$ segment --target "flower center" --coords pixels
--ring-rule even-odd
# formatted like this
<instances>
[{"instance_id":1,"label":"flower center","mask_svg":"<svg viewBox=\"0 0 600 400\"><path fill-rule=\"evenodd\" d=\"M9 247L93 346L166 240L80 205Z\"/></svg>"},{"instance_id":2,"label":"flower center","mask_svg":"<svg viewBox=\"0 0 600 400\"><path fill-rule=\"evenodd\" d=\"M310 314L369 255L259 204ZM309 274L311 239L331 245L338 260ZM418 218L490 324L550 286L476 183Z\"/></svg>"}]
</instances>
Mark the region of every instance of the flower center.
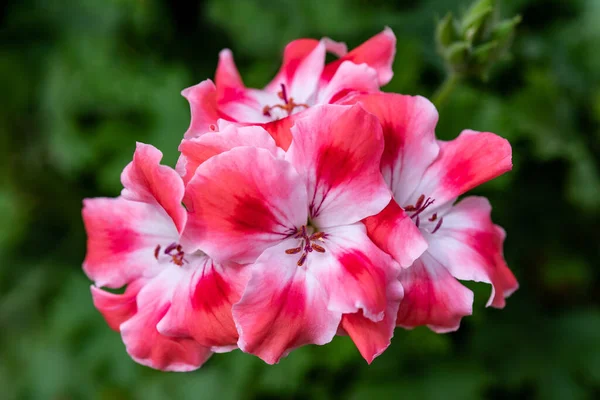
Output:
<instances>
[{"instance_id":1,"label":"flower center","mask_svg":"<svg viewBox=\"0 0 600 400\"><path fill-rule=\"evenodd\" d=\"M274 109L280 109L286 112L288 116L292 114L295 108L300 107L308 108L309 106L303 103L295 103L293 98L291 97L288 98L286 87L282 82L281 86L281 90L277 94L280 99L285 103L281 104L277 104L272 106L265 106L263 109L263 115L268 117L272 117L271 111Z\"/></svg>"},{"instance_id":2,"label":"flower center","mask_svg":"<svg viewBox=\"0 0 600 400\"><path fill-rule=\"evenodd\" d=\"M181 245L174 242L169 245L165 248L163 252L166 256L170 257L169 261L178 266L183 266L183 263L188 261L184 258L185 254ZM157 245L154 251L154 256L158 261L160 256L161 245Z\"/></svg>"},{"instance_id":3,"label":"flower center","mask_svg":"<svg viewBox=\"0 0 600 400\"><path fill-rule=\"evenodd\" d=\"M404 207L404 211L411 213L410 217L415 220L416 227L420 227L420 214L433 204L435 200L428 197L426 199L424 194L421 194L417 201L414 205L408 205ZM436 225L430 233L433 234L439 230L443 222L443 217L438 219L437 213L435 213L430 217L426 219L430 222L434 222L437 221Z\"/></svg>"},{"instance_id":4,"label":"flower center","mask_svg":"<svg viewBox=\"0 0 600 400\"><path fill-rule=\"evenodd\" d=\"M326 236L324 232L318 232L314 233L309 236L305 225L303 225L296 233L293 237L301 240L301 245L298 247L285 250L286 254L297 254L303 252L297 262L297 266L302 266L305 262L309 252L315 251L323 254L326 250L322 246L318 244L313 242L317 241L320 242L324 242Z\"/></svg>"}]
</instances>

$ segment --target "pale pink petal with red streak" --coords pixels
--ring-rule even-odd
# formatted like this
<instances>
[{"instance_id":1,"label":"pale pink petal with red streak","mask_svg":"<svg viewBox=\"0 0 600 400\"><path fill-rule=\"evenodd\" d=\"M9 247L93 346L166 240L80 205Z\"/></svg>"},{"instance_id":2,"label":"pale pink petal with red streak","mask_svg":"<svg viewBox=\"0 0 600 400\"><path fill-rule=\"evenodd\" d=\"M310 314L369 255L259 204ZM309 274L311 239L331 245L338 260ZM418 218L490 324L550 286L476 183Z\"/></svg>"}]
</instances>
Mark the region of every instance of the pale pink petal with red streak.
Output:
<instances>
[{"instance_id":1,"label":"pale pink petal with red streak","mask_svg":"<svg viewBox=\"0 0 600 400\"><path fill-rule=\"evenodd\" d=\"M440 141L440 153L437 159L427 170L423 176L421 183L417 189L416 194L422 193L435 200L434 206L438 207L452 200L471 189L496 177L512 169L511 147L508 141L497 135L487 132L480 132L465 130L456 139L446 142Z\"/></svg>"},{"instance_id":2,"label":"pale pink petal with red streak","mask_svg":"<svg viewBox=\"0 0 600 400\"><path fill-rule=\"evenodd\" d=\"M286 85L287 93L289 97L293 98L296 103L306 103L315 92L316 92L320 77L324 67L326 51L326 47L323 42L312 39L299 39L289 43L284 50L283 64L280 70L272 81L266 86L265 90L274 93L276 93L281 90L280 84Z\"/></svg>"},{"instance_id":3,"label":"pale pink petal with red streak","mask_svg":"<svg viewBox=\"0 0 600 400\"><path fill-rule=\"evenodd\" d=\"M458 330L462 317L472 314L473 293L454 278L443 265L426 252L423 256L410 267L402 271L399 278L404 288L404 297L398 310L397 325L407 328L412 328L425 325L437 333L443 333Z\"/></svg>"},{"instance_id":4,"label":"pale pink petal with red streak","mask_svg":"<svg viewBox=\"0 0 600 400\"><path fill-rule=\"evenodd\" d=\"M331 80L318 91L317 104L324 104L333 103L354 91L364 93L375 92L379 90L379 86L376 71L372 68L365 64L357 65L349 61L345 61L340 66Z\"/></svg>"},{"instance_id":5,"label":"pale pink petal with red streak","mask_svg":"<svg viewBox=\"0 0 600 400\"><path fill-rule=\"evenodd\" d=\"M194 177L188 184L184 201L189 212L188 222L182 240L193 247L200 248L217 261L230 260L242 263L252 262L267 248L289 236L307 221L307 199L306 190L299 176L288 162L274 157L268 150L246 147L239 147L213 157L199 166Z\"/></svg>"},{"instance_id":6,"label":"pale pink petal with red streak","mask_svg":"<svg viewBox=\"0 0 600 400\"><path fill-rule=\"evenodd\" d=\"M136 297L140 290L148 281L144 279L139 279L129 284L127 288L123 294L115 294L101 289L92 285L91 289L93 304L103 316L110 327L119 333L121 324L136 314L137 308Z\"/></svg>"},{"instance_id":7,"label":"pale pink petal with red streak","mask_svg":"<svg viewBox=\"0 0 600 400\"><path fill-rule=\"evenodd\" d=\"M181 274L175 273L172 268L158 276L142 288L137 296L137 313L120 325L121 334L128 353L138 363L157 369L169 371L190 371L198 368L209 358L212 353L208 348L201 346L191 338L175 338L162 335L157 331L156 326L166 313L171 305L170 300L175 286L181 277Z\"/></svg>"},{"instance_id":8,"label":"pale pink petal with red streak","mask_svg":"<svg viewBox=\"0 0 600 400\"><path fill-rule=\"evenodd\" d=\"M82 213L87 236L87 250L83 268L88 277L98 286L105 286L113 288L120 287L151 272L156 263L153 251L158 243L169 243L177 240L179 235L171 219L161 207L145 203L126 200L122 198L96 198L85 199Z\"/></svg>"},{"instance_id":9,"label":"pale pink petal with red streak","mask_svg":"<svg viewBox=\"0 0 600 400\"><path fill-rule=\"evenodd\" d=\"M184 192L184 185L182 180L175 170L167 166L159 165L163 154L153 146L137 142L132 162L127 165L120 176L124 187L120 196L128 200L153 204L163 208L170 217L180 233L183 229L187 216L185 210L181 205Z\"/></svg>"},{"instance_id":10,"label":"pale pink petal with red streak","mask_svg":"<svg viewBox=\"0 0 600 400\"><path fill-rule=\"evenodd\" d=\"M360 353L369 364L378 356L384 352L390 344L396 324L396 319L398 308L403 296L402 286L394 283L388 286L387 297L387 305L384 317L381 321L375 322L365 317L362 311L351 314L344 314L340 325L345 333L349 335L357 347Z\"/></svg>"},{"instance_id":11,"label":"pale pink petal with red streak","mask_svg":"<svg viewBox=\"0 0 600 400\"><path fill-rule=\"evenodd\" d=\"M415 260L422 255L427 248L427 242L421 233L419 229L402 208L401 209L393 199L384 210L373 216L367 218L362 222L365 224L369 238L381 249L392 256L402 267L410 267Z\"/></svg>"},{"instance_id":12,"label":"pale pink petal with red streak","mask_svg":"<svg viewBox=\"0 0 600 400\"><path fill-rule=\"evenodd\" d=\"M216 90L216 86L212 81L207 79L198 84L185 89L180 94L188 100L190 106L191 118L190 125L184 135L186 139L200 136L208 132L212 131L211 126L215 126L220 116L218 111Z\"/></svg>"},{"instance_id":13,"label":"pale pink petal with red streak","mask_svg":"<svg viewBox=\"0 0 600 400\"><path fill-rule=\"evenodd\" d=\"M356 64L360 64L365 63L377 71L380 86L387 84L391 79L393 75L392 65L396 51L396 37L390 28L386 28L384 31L374 36L339 59L326 65L321 79L322 84L331 80L340 65L345 61L350 61Z\"/></svg>"},{"instance_id":14,"label":"pale pink petal with red streak","mask_svg":"<svg viewBox=\"0 0 600 400\"><path fill-rule=\"evenodd\" d=\"M365 227L360 222L356 224L333 228L321 229L325 234L324 242L318 244L325 248L325 253L312 252L307 256L308 270L325 288L329 296L328 308L333 311L344 313L352 313L362 310L367 318L376 321L383 319L387 304L386 289L390 281L400 286L394 279L397 275L400 268L391 257L375 246L367 236Z\"/></svg>"},{"instance_id":15,"label":"pale pink petal with red streak","mask_svg":"<svg viewBox=\"0 0 600 400\"><path fill-rule=\"evenodd\" d=\"M210 158L236 147L247 146L266 149L274 156L280 158L284 158L284 153L282 149L278 148L275 142L269 133L262 128L257 126L242 126L228 125L222 131L209 133L198 138L183 140L179 147L181 154L177 164L177 170L186 184L191 180L198 166Z\"/></svg>"},{"instance_id":16,"label":"pale pink petal with red streak","mask_svg":"<svg viewBox=\"0 0 600 400\"><path fill-rule=\"evenodd\" d=\"M383 139L379 122L373 115L367 113L359 106L326 105L314 107L309 113L302 114L292 128L293 141L286 154L286 159L292 163L300 175L308 191L310 216L314 224L320 228L354 223L379 212L387 206L391 196L379 170L379 160L383 151Z\"/></svg>"},{"instance_id":17,"label":"pale pink petal with red streak","mask_svg":"<svg viewBox=\"0 0 600 400\"><path fill-rule=\"evenodd\" d=\"M492 287L492 293L487 305L499 308L505 307L505 298L512 294L518 287L518 282L504 260L502 247L505 236L504 230L491 221L491 207L486 198L471 196L461 201L443 216L444 220L440 229L435 234L430 235L428 252L447 268L453 276L459 279L490 283Z\"/></svg>"},{"instance_id":18,"label":"pale pink petal with red streak","mask_svg":"<svg viewBox=\"0 0 600 400\"><path fill-rule=\"evenodd\" d=\"M340 322L341 314L327 310L327 294L318 280L306 269L297 265L297 257L285 253L285 250L297 246L296 240L289 239L263 252L252 268L252 276L241 300L233 308L233 314L240 336L238 344L243 351L254 354L270 364L276 363L293 349L308 344L322 345L331 341Z\"/></svg>"},{"instance_id":19,"label":"pale pink petal with red streak","mask_svg":"<svg viewBox=\"0 0 600 400\"><path fill-rule=\"evenodd\" d=\"M171 336L191 336L201 345L209 348L213 351L219 352L228 351L237 347L238 335L232 316L232 305L239 301L249 278L249 268L235 263L216 263L206 256L189 259L191 267L186 278L181 280L174 291L171 308L157 326L158 331L163 334Z\"/></svg>"},{"instance_id":20,"label":"pale pink petal with red streak","mask_svg":"<svg viewBox=\"0 0 600 400\"><path fill-rule=\"evenodd\" d=\"M439 152L439 147L435 138L435 129L438 119L438 114L433 104L428 100L419 96L410 96L386 93L376 93L367 95L350 96L344 103L351 104L358 103L368 111L376 116L382 124L385 147L381 160L381 170L385 180L393 192L395 200L402 206L406 206L410 196L418 186L425 171L435 160Z\"/></svg>"}]
</instances>

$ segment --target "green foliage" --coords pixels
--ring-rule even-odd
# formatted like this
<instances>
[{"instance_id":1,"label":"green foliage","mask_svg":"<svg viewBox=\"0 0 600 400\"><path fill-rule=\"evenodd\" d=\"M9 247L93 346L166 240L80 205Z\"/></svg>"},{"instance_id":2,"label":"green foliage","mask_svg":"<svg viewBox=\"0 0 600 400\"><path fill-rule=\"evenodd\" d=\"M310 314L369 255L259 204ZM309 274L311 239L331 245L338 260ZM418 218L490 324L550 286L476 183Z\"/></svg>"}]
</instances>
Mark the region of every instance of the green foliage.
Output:
<instances>
[{"instance_id":1,"label":"green foliage","mask_svg":"<svg viewBox=\"0 0 600 400\"><path fill-rule=\"evenodd\" d=\"M277 69L285 42L300 36L328 36L354 46L389 25L399 36L394 78L385 90L430 96L445 77L443 61L436 56L435 40L448 47L467 37L480 44L482 35L492 39L473 53L483 58L515 27L513 19L482 30L491 17L486 1L461 14L470 4L461 0L423 0L395 6L384 1L315 1L211 0L201 5L152 0L68 1L26 0L8 5L0 16L0 87L5 99L0 114L0 353L1 399L145 399L334 398L365 399L413 397L418 399L477 398L592 399L600 394L600 308L599 299L600 155L600 3L595 0L515 0L499 2L501 15L521 15L510 58L488 69L488 82L463 80L440 110L439 137L450 140L465 128L496 132L512 141L514 152L514 172L475 190L494 204L494 220L507 229L506 256L522 285L502 311L484 308L490 288L482 284L468 284L476 293L475 315L464 320L460 332L438 336L425 328L408 331L398 329L389 349L368 367L347 337L338 337L330 345L300 348L274 367L239 351L213 357L202 369L188 374L162 373L134 364L128 357L118 334L109 329L91 303L88 281L80 269L86 243L80 215L82 197L118 195L120 170L131 158L136 140L154 144L165 152L165 162L174 166L177 146L189 121L189 110L180 90L213 75L219 48L231 47L247 84L263 86ZM467 15L457 27L444 18L436 35L436 15ZM460 56L461 44L451 51Z\"/></svg>"}]
</instances>

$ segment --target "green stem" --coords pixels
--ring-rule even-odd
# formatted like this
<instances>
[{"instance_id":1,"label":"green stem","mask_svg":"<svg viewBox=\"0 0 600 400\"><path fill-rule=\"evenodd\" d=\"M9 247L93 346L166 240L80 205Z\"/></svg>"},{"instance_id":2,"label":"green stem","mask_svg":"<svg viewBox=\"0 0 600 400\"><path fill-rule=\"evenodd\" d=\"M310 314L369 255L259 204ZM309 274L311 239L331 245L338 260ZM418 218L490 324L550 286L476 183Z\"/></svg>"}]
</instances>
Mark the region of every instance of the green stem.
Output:
<instances>
[{"instance_id":1,"label":"green stem","mask_svg":"<svg viewBox=\"0 0 600 400\"><path fill-rule=\"evenodd\" d=\"M460 78L454 73L450 73L446 78L442 85L439 87L432 97L432 101L438 109L445 103L452 92L458 83Z\"/></svg>"}]
</instances>

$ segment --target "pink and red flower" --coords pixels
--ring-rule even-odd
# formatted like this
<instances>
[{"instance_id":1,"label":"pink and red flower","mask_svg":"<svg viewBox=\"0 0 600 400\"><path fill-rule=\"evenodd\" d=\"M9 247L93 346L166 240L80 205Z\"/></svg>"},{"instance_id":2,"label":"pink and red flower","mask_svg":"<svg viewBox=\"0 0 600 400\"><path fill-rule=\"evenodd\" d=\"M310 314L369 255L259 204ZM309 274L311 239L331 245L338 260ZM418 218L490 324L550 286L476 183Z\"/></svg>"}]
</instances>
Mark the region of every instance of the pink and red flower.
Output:
<instances>
[{"instance_id":1,"label":"pink and red flower","mask_svg":"<svg viewBox=\"0 0 600 400\"><path fill-rule=\"evenodd\" d=\"M87 253L83 268L96 285L91 288L95 305L113 329L120 331L128 352L139 363L160 369L181 371L199 368L214 351L235 348L238 336L231 315L231 305L239 300L247 279L245 267L230 262L216 263L200 252L187 252L181 244L181 233L187 221L187 213L181 202L184 195L184 186L181 178L173 169L159 164L162 154L150 145L138 144L133 161L123 170L122 179L124 188L120 197L88 199L84 201L83 217L88 237ZM120 288L127 284L124 294L116 294L103 290L98 287ZM164 335L173 331L179 334L184 330L188 337L173 337Z\"/></svg>"},{"instance_id":2,"label":"pink and red flower","mask_svg":"<svg viewBox=\"0 0 600 400\"><path fill-rule=\"evenodd\" d=\"M298 39L288 44L285 49L281 68L273 80L263 89L254 89L246 88L234 63L231 50L223 50L220 54L214 83L209 79L182 91L183 96L189 101L192 115L191 123L185 135L186 139L197 137L216 129L218 120L222 119L233 122L263 126L273 137L278 145L287 151L292 139L289 129L293 123L293 118L287 118L315 105L334 103L352 91L369 92L378 91L380 86L387 84L393 76L391 67L394 57L396 40L392 31L388 28L348 53L345 44L335 42L327 38L321 40L307 39ZM325 65L325 60L327 51L337 55L340 59Z\"/></svg>"},{"instance_id":3,"label":"pink and red flower","mask_svg":"<svg viewBox=\"0 0 600 400\"><path fill-rule=\"evenodd\" d=\"M338 335L349 335L369 363L388 347L396 325L407 328L425 325L439 333L458 329L462 317L471 314L473 295L459 280L473 280L492 284L492 295L487 305L503 307L506 299L519 285L502 257L504 231L492 222L490 204L482 197L467 197L454 204L463 193L511 169L511 148L507 141L494 134L466 130L454 141L442 142L434 137L438 115L434 106L424 98L381 93L378 88L391 80L395 38L389 28L348 53L345 45L328 40L299 39L285 48L283 66L265 90L245 88L228 49L221 52L215 82L207 80L182 92L191 104L192 121L179 148L181 154L175 170L160 164L162 153L150 145L138 144L132 161L124 170L121 178L124 188L119 198L84 199L83 218L88 237L87 254L82 268L95 284L91 287L93 300L111 328L120 332L128 353L139 363L163 370L186 371L200 367L214 352L226 352L238 348L274 364L293 349L308 344L324 345ZM334 52L340 59L325 65L325 52ZM119 295L101 288L124 289Z\"/></svg>"},{"instance_id":4,"label":"pink and red flower","mask_svg":"<svg viewBox=\"0 0 600 400\"><path fill-rule=\"evenodd\" d=\"M418 228L423 237L418 248L427 248L424 254L399 276L406 292L398 313L397 325L407 327L426 325L437 332L457 330L462 317L471 314L473 297L472 292L460 284L457 279L491 283L493 292L487 305L502 308L505 304L505 298L518 288L517 281L505 263L502 253L502 246L505 234L501 228L493 224L490 217L491 207L484 197L468 197L453 205L458 197L476 186L512 169L510 143L490 132L463 131L459 137L449 142L436 141L434 132L438 117L435 107L425 98L380 93L354 96L348 103L357 103L378 117L382 125L385 139L385 150L381 162L381 171L393 194L394 201L381 214L368 218L365 222L372 240L404 266L410 264L403 259L410 251L406 250L406 238L415 236L414 227Z\"/></svg>"}]
</instances>

